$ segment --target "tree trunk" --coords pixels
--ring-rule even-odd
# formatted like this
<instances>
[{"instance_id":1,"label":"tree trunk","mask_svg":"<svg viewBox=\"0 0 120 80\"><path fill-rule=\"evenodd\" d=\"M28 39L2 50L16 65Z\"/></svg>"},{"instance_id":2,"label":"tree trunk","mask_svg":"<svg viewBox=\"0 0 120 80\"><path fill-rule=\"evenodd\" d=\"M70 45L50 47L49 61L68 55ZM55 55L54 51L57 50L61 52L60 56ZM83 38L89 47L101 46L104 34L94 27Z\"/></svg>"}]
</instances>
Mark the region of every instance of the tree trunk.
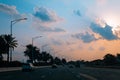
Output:
<instances>
[{"instance_id":1,"label":"tree trunk","mask_svg":"<svg viewBox=\"0 0 120 80\"><path fill-rule=\"evenodd\" d=\"M8 47L7 54L7 60L9 63L9 49Z\"/></svg>"}]
</instances>

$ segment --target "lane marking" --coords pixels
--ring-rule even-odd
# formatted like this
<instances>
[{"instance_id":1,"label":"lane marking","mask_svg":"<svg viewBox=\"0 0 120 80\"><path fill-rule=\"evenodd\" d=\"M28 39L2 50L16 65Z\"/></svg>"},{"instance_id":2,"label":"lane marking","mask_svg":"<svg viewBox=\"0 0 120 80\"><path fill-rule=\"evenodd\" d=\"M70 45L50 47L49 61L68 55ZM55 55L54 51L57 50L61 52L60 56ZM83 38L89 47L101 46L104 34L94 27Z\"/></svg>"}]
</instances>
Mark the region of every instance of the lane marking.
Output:
<instances>
[{"instance_id":1,"label":"lane marking","mask_svg":"<svg viewBox=\"0 0 120 80\"><path fill-rule=\"evenodd\" d=\"M93 80L97 80L97 79L91 76L86 74L80 73L80 76L82 76L88 79Z\"/></svg>"}]
</instances>

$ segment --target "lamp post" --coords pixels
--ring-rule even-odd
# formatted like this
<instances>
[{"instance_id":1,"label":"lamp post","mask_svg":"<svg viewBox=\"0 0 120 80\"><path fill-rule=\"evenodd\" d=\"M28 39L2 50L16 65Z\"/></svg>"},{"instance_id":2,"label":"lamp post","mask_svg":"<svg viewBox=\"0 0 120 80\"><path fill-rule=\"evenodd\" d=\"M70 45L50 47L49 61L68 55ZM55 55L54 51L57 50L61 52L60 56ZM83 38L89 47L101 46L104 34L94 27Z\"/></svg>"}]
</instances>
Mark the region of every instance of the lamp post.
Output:
<instances>
[{"instance_id":1,"label":"lamp post","mask_svg":"<svg viewBox=\"0 0 120 80\"><path fill-rule=\"evenodd\" d=\"M12 39L12 28L15 23L19 22L19 21L22 21L22 20L27 20L27 18L16 19L11 21L11 25L10 25L10 35ZM12 48L10 47L10 61L12 61ZM10 45L9 45L10 46ZM9 56L9 55L8 56Z\"/></svg>"},{"instance_id":2,"label":"lamp post","mask_svg":"<svg viewBox=\"0 0 120 80\"><path fill-rule=\"evenodd\" d=\"M37 37L33 37L32 40L32 47L33 45L32 50L32 63L34 60L34 53L33 49L34 45L34 40L39 38L43 36L35 36Z\"/></svg>"}]
</instances>

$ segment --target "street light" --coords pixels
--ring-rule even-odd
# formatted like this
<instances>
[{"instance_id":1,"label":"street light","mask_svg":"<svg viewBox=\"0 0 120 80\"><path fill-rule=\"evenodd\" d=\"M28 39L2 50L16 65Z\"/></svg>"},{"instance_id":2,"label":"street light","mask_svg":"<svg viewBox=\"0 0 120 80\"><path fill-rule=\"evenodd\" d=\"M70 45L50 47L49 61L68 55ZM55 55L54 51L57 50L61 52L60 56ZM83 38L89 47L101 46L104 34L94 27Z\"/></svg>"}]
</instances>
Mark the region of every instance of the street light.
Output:
<instances>
[{"instance_id":1,"label":"street light","mask_svg":"<svg viewBox=\"0 0 120 80\"><path fill-rule=\"evenodd\" d=\"M23 20L27 20L27 18L19 18L21 19L16 19L11 21L10 30L10 35L12 38L12 26L16 23ZM12 48L10 48L10 61L12 61Z\"/></svg>"},{"instance_id":2,"label":"street light","mask_svg":"<svg viewBox=\"0 0 120 80\"><path fill-rule=\"evenodd\" d=\"M10 32L11 37L12 35L12 26L16 23L23 20L27 20L27 18L22 18L20 19L16 19L11 21Z\"/></svg>"},{"instance_id":3,"label":"street light","mask_svg":"<svg viewBox=\"0 0 120 80\"><path fill-rule=\"evenodd\" d=\"M32 50L32 63L34 59L34 54L33 50L34 44L34 40L39 38L43 36L35 36L37 37L33 37L32 40L32 47L33 45Z\"/></svg>"}]
</instances>

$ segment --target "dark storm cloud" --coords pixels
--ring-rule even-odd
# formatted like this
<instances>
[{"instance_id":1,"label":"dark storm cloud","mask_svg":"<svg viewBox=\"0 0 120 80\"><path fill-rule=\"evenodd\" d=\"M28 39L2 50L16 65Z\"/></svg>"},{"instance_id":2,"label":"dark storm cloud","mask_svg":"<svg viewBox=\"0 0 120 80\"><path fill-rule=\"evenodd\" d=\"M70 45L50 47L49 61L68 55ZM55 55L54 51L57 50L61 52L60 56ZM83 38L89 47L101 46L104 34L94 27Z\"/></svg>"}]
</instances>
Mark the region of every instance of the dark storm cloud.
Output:
<instances>
[{"instance_id":1,"label":"dark storm cloud","mask_svg":"<svg viewBox=\"0 0 120 80\"><path fill-rule=\"evenodd\" d=\"M97 40L94 35L95 34L91 34L87 32L84 34L85 33L80 33L72 35L72 37L79 39L86 43L93 42L91 41L96 41Z\"/></svg>"},{"instance_id":2,"label":"dark storm cloud","mask_svg":"<svg viewBox=\"0 0 120 80\"><path fill-rule=\"evenodd\" d=\"M118 37L114 35L112 31L112 27L106 24L106 26L104 28L95 23L91 23L90 29L91 27L92 31L100 35L105 39L109 40L113 40L118 39Z\"/></svg>"}]
</instances>

